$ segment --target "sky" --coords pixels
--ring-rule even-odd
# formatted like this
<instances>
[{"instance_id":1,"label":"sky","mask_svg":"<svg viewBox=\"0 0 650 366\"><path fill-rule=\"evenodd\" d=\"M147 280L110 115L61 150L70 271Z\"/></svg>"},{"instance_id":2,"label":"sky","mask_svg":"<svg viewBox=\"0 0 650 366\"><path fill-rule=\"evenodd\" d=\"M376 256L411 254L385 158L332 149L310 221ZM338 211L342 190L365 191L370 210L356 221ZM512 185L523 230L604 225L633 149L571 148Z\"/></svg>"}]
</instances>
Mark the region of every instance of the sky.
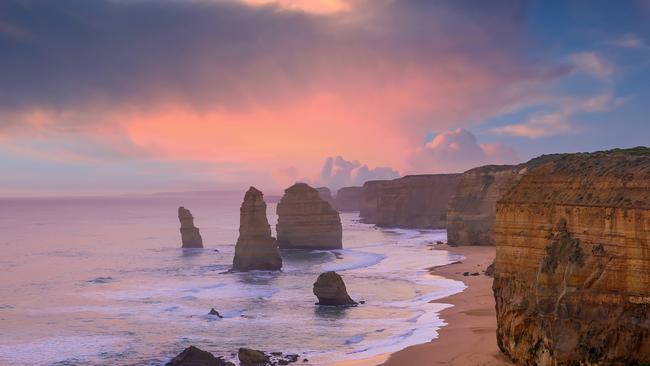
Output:
<instances>
[{"instance_id":1,"label":"sky","mask_svg":"<svg viewBox=\"0 0 650 366\"><path fill-rule=\"evenodd\" d=\"M2 0L0 10L0 196L59 196L206 190L240 190L252 185L269 192L279 192L297 180L335 189L373 179L390 179L409 174L460 172L484 164L515 164L545 153L590 151L650 144L650 0L603 1L595 0L552 1L496 0L486 1L366 0Z\"/></svg>"}]
</instances>

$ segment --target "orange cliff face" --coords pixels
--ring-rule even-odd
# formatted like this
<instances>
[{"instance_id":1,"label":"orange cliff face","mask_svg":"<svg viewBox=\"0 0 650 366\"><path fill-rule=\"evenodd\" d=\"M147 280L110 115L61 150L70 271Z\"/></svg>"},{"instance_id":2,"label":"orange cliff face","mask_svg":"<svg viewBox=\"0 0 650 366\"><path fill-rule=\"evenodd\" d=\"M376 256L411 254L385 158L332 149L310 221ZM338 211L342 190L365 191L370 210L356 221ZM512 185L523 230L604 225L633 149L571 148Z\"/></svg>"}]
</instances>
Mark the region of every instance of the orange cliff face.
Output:
<instances>
[{"instance_id":1,"label":"orange cliff face","mask_svg":"<svg viewBox=\"0 0 650 366\"><path fill-rule=\"evenodd\" d=\"M360 215L364 222L386 227L416 228L429 229L445 229L447 221L447 207L460 178L461 174L434 174L430 175L413 175L387 181L369 181L364 184L361 199Z\"/></svg>"},{"instance_id":2,"label":"orange cliff face","mask_svg":"<svg viewBox=\"0 0 650 366\"><path fill-rule=\"evenodd\" d=\"M522 365L631 364L650 362L650 148L637 148L587 154L571 154L532 167L522 178L497 204L495 233L496 245L495 277L493 286L497 312L497 339L500 349L515 362Z\"/></svg>"}]
</instances>

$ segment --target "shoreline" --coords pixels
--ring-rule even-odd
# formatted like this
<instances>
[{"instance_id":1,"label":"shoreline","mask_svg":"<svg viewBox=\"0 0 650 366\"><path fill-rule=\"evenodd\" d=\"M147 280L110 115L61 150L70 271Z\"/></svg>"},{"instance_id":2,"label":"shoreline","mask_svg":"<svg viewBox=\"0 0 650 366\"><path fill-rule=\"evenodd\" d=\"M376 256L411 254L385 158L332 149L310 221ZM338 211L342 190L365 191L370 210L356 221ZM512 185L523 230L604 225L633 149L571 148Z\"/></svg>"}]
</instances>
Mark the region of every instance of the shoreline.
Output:
<instances>
[{"instance_id":1,"label":"shoreline","mask_svg":"<svg viewBox=\"0 0 650 366\"><path fill-rule=\"evenodd\" d=\"M437 244L433 250L443 250L466 257L461 263L454 263L429 269L430 274L464 282L467 287L461 292L438 300L434 302L451 304L452 306L440 312L440 317L448 324L438 329L438 338L422 344L411 346L396 352L379 355L368 359L337 362L334 366L400 366L404 365L415 366L421 365L486 366L508 366L513 365L498 349L496 341L496 321L495 304L492 292L492 277L485 276L483 272L495 257L495 247L470 246L452 247L445 244ZM463 276L463 272L479 272L480 276Z\"/></svg>"}]
</instances>

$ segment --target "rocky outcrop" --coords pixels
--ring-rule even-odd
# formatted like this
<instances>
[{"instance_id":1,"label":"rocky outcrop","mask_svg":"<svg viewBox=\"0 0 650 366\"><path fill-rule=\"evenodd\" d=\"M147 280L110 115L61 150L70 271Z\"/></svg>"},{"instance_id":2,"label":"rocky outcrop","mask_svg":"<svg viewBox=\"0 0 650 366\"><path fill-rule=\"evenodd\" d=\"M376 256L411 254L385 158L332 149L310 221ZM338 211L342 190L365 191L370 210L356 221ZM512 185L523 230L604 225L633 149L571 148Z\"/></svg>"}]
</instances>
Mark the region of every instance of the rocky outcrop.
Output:
<instances>
[{"instance_id":1,"label":"rocky outcrop","mask_svg":"<svg viewBox=\"0 0 650 366\"><path fill-rule=\"evenodd\" d=\"M320 274L313 286L314 295L318 298L318 305L343 306L350 306L355 305L358 303L351 299L347 292L347 290L342 278L335 272L331 271Z\"/></svg>"},{"instance_id":2,"label":"rocky outcrop","mask_svg":"<svg viewBox=\"0 0 650 366\"><path fill-rule=\"evenodd\" d=\"M263 193L255 188L251 187L246 193L240 211L240 220L239 237L236 244L232 270L238 271L259 270L280 270L282 266L282 262L276 240L271 235L271 229L266 214L266 204L263 198Z\"/></svg>"},{"instance_id":3,"label":"rocky outcrop","mask_svg":"<svg viewBox=\"0 0 650 366\"><path fill-rule=\"evenodd\" d=\"M464 245L479 245L494 246L494 226L496 215L496 203L518 180L525 170L524 166L501 165L503 166L489 165L469 170L463 174L452 198L449 203L447 217L447 229L448 243L453 246Z\"/></svg>"},{"instance_id":4,"label":"rocky outcrop","mask_svg":"<svg viewBox=\"0 0 650 366\"><path fill-rule=\"evenodd\" d=\"M335 198L334 199L334 208L340 212L351 212L360 211L362 194L363 192L363 187L343 187L338 190Z\"/></svg>"},{"instance_id":5,"label":"rocky outcrop","mask_svg":"<svg viewBox=\"0 0 650 366\"><path fill-rule=\"evenodd\" d=\"M340 218L338 212L332 208L330 204L322 199L317 190L304 183L298 183L285 190L285 194L277 205L278 222L277 226L278 246L283 249L342 249L342 230Z\"/></svg>"},{"instance_id":6,"label":"rocky outcrop","mask_svg":"<svg viewBox=\"0 0 650 366\"><path fill-rule=\"evenodd\" d=\"M190 346L183 351L166 364L166 366L233 366L235 365L220 358L216 357L212 354L210 352L204 351L194 346Z\"/></svg>"},{"instance_id":7,"label":"rocky outcrop","mask_svg":"<svg viewBox=\"0 0 650 366\"><path fill-rule=\"evenodd\" d=\"M261 351L248 348L239 348L238 353L238 357L241 366L262 366L271 364L270 359L271 358Z\"/></svg>"},{"instance_id":8,"label":"rocky outcrop","mask_svg":"<svg viewBox=\"0 0 650 366\"><path fill-rule=\"evenodd\" d=\"M178 217L181 225L180 230L182 241L182 248L203 248L203 242L198 228L194 226L193 217L190 211L182 206L178 208Z\"/></svg>"},{"instance_id":9,"label":"rocky outcrop","mask_svg":"<svg viewBox=\"0 0 650 366\"><path fill-rule=\"evenodd\" d=\"M327 187L317 187L319 188L315 188L319 194L319 195L323 200L327 202L332 206L334 206L334 198L332 195L331 190Z\"/></svg>"},{"instance_id":10,"label":"rocky outcrop","mask_svg":"<svg viewBox=\"0 0 650 366\"><path fill-rule=\"evenodd\" d=\"M447 217L447 207L460 179L461 174L434 174L432 175L412 175L388 181L369 181L364 184L362 194L360 215L364 222L387 227L418 228L429 229L442 229L446 227Z\"/></svg>"},{"instance_id":11,"label":"rocky outcrop","mask_svg":"<svg viewBox=\"0 0 650 366\"><path fill-rule=\"evenodd\" d=\"M650 363L650 148L637 148L587 154L565 155L530 168L517 184L497 202L495 231L496 245L495 277L493 285L497 314L497 339L500 349L516 363L522 365L636 365Z\"/></svg>"}]
</instances>

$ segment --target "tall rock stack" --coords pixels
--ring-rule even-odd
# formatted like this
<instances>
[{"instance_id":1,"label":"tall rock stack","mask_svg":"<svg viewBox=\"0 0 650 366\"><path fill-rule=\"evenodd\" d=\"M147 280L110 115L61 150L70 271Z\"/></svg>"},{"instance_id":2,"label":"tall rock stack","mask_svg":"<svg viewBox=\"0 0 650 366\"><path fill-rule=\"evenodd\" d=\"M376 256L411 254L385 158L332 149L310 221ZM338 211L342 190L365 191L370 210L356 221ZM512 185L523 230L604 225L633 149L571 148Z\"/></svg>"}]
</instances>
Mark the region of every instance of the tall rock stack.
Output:
<instances>
[{"instance_id":1,"label":"tall rock stack","mask_svg":"<svg viewBox=\"0 0 650 366\"><path fill-rule=\"evenodd\" d=\"M182 206L178 208L178 217L181 225L180 230L182 242L182 248L203 248L203 244L201 235L198 228L194 226L193 217L190 211Z\"/></svg>"},{"instance_id":2,"label":"tall rock stack","mask_svg":"<svg viewBox=\"0 0 650 366\"><path fill-rule=\"evenodd\" d=\"M431 175L412 175L389 181L375 181L364 184L362 196L362 203L360 215L364 222L386 227L418 228L427 229L445 229L447 221L447 209L449 202L455 191L462 174L433 174Z\"/></svg>"},{"instance_id":3,"label":"tall rock stack","mask_svg":"<svg viewBox=\"0 0 650 366\"><path fill-rule=\"evenodd\" d=\"M263 198L263 193L255 188L251 187L246 193L240 211L240 220L239 237L236 244L233 262L233 270L237 271L260 270L280 270L282 266L282 261L277 244L276 239L271 236L271 229L266 214L266 204Z\"/></svg>"},{"instance_id":4,"label":"tall rock stack","mask_svg":"<svg viewBox=\"0 0 650 366\"><path fill-rule=\"evenodd\" d=\"M277 207L278 221L277 228L278 244L281 249L342 249L342 227L338 212L332 208L330 204L321 198L318 191L304 183L297 183L286 190Z\"/></svg>"},{"instance_id":5,"label":"tall rock stack","mask_svg":"<svg viewBox=\"0 0 650 366\"><path fill-rule=\"evenodd\" d=\"M650 148L637 148L585 154L570 154L531 168L522 178L497 204L495 233L496 241L495 277L493 285L497 314L497 339L500 349L516 363L522 365L617 365L648 364L650 360Z\"/></svg>"}]
</instances>

